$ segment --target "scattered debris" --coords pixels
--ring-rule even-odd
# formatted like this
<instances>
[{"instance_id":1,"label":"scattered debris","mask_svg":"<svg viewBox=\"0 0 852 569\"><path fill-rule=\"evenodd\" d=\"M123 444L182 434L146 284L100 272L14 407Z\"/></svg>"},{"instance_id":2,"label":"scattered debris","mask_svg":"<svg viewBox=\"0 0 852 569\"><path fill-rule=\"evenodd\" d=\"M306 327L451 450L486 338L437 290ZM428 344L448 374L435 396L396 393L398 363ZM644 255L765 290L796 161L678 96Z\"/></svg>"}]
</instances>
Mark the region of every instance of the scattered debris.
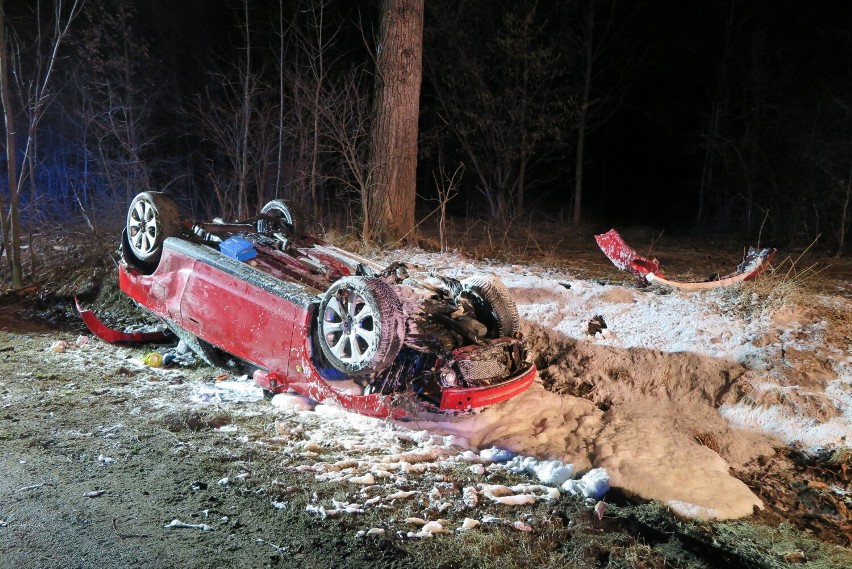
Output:
<instances>
[{"instance_id":1,"label":"scattered debris","mask_svg":"<svg viewBox=\"0 0 852 569\"><path fill-rule=\"evenodd\" d=\"M392 500L407 499L419 493L419 491L399 491L394 493L387 496L387 499Z\"/></svg>"},{"instance_id":2,"label":"scattered debris","mask_svg":"<svg viewBox=\"0 0 852 569\"><path fill-rule=\"evenodd\" d=\"M349 482L354 484L367 485L375 485L375 477L370 473L365 474L367 475L361 476L357 476L349 478Z\"/></svg>"},{"instance_id":3,"label":"scattered debris","mask_svg":"<svg viewBox=\"0 0 852 569\"><path fill-rule=\"evenodd\" d=\"M783 556L786 562L790 563L794 563L798 564L807 562L807 559L803 551L797 550Z\"/></svg>"},{"instance_id":4,"label":"scattered debris","mask_svg":"<svg viewBox=\"0 0 852 569\"><path fill-rule=\"evenodd\" d=\"M151 352L146 355L142 358L142 362L146 365L153 367L162 367L163 363L163 357L160 353L156 352Z\"/></svg>"},{"instance_id":5,"label":"scattered debris","mask_svg":"<svg viewBox=\"0 0 852 569\"><path fill-rule=\"evenodd\" d=\"M183 522L178 519L173 519L170 523L163 526L164 528L171 529L181 528L188 529L196 529L207 532L210 531L214 531L215 528L206 524L187 524Z\"/></svg>"},{"instance_id":6,"label":"scattered debris","mask_svg":"<svg viewBox=\"0 0 852 569\"><path fill-rule=\"evenodd\" d=\"M107 456L101 454L96 458L97 462L106 465L114 464L118 461L117 460Z\"/></svg>"},{"instance_id":7,"label":"scattered debris","mask_svg":"<svg viewBox=\"0 0 852 569\"><path fill-rule=\"evenodd\" d=\"M93 490L95 491L90 491L83 494L83 497L90 498L94 498L99 497L105 494L105 490Z\"/></svg>"},{"instance_id":8,"label":"scattered debris","mask_svg":"<svg viewBox=\"0 0 852 569\"><path fill-rule=\"evenodd\" d=\"M66 340L60 340L53 343L50 347L50 352L60 353L64 352L70 345Z\"/></svg>"},{"instance_id":9,"label":"scattered debris","mask_svg":"<svg viewBox=\"0 0 852 569\"><path fill-rule=\"evenodd\" d=\"M475 508L479 501L478 493L476 489L472 485L464 488L462 493L463 497L463 503L469 508Z\"/></svg>"},{"instance_id":10,"label":"scattered debris","mask_svg":"<svg viewBox=\"0 0 852 569\"><path fill-rule=\"evenodd\" d=\"M51 485L52 487L52 484L46 483L37 483L39 484L35 484L23 487L18 489L18 492L24 492L39 488L47 485Z\"/></svg>"},{"instance_id":11,"label":"scattered debris","mask_svg":"<svg viewBox=\"0 0 852 569\"><path fill-rule=\"evenodd\" d=\"M510 487L497 484L492 485L486 484L480 484L481 494L490 499L494 502L505 505L521 505L532 504L540 500L551 501L560 498L560 491L556 488L541 485L521 484Z\"/></svg>"},{"instance_id":12,"label":"scattered debris","mask_svg":"<svg viewBox=\"0 0 852 569\"><path fill-rule=\"evenodd\" d=\"M377 535L382 535L385 533L385 529L381 528L372 528L366 531L361 530L356 533L356 537L365 537Z\"/></svg>"},{"instance_id":13,"label":"scattered debris","mask_svg":"<svg viewBox=\"0 0 852 569\"><path fill-rule=\"evenodd\" d=\"M470 518L466 517L463 522L461 526L459 527L457 531L467 531L481 525L480 521Z\"/></svg>"},{"instance_id":14,"label":"scattered debris","mask_svg":"<svg viewBox=\"0 0 852 569\"><path fill-rule=\"evenodd\" d=\"M602 315L595 315L588 323L587 332L591 337L599 333L602 333L603 330L607 329L607 325Z\"/></svg>"}]
</instances>

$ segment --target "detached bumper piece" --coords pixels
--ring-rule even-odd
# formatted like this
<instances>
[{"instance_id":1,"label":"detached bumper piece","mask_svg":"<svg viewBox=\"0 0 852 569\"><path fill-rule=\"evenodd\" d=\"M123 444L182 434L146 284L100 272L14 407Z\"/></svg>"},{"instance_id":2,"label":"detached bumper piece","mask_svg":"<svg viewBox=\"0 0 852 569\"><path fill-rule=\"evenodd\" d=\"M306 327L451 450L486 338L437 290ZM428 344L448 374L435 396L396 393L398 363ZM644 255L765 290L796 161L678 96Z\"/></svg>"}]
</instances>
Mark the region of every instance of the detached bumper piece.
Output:
<instances>
[{"instance_id":1,"label":"detached bumper piece","mask_svg":"<svg viewBox=\"0 0 852 569\"><path fill-rule=\"evenodd\" d=\"M681 290L694 291L725 287L741 282L754 279L764 272L777 251L773 248L766 248L758 250L750 247L742 263L740 263L735 271L727 275L702 281L694 282L675 281L667 278L660 269L658 259L648 259L640 255L625 242L615 229L611 229L609 232L595 236L596 241L603 252L619 269L628 271L647 282Z\"/></svg>"},{"instance_id":2,"label":"detached bumper piece","mask_svg":"<svg viewBox=\"0 0 852 569\"><path fill-rule=\"evenodd\" d=\"M81 318L91 332L100 339L108 343L154 343L166 341L168 337L165 333L160 331L152 332L124 332L111 328L105 324L89 309L84 309L75 297L76 307Z\"/></svg>"}]
</instances>

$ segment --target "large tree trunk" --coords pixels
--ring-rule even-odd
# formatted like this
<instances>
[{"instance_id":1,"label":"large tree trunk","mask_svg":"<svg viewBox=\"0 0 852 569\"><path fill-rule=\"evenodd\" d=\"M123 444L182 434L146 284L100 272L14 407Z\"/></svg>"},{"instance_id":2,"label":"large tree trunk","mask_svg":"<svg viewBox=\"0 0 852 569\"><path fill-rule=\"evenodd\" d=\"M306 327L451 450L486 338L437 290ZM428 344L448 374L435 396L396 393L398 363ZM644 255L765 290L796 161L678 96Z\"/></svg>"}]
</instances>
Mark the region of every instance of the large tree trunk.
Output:
<instances>
[{"instance_id":1,"label":"large tree trunk","mask_svg":"<svg viewBox=\"0 0 852 569\"><path fill-rule=\"evenodd\" d=\"M11 102L11 86L9 82L9 60L6 37L6 26L4 8L4 1L0 0L0 95L4 113L6 136L6 150L9 196L9 205L8 226L4 221L3 228L4 244L10 260L11 280L14 287L19 288L23 286L20 253L19 202L18 175L17 171L14 118L14 114ZM3 210L0 214L5 220L7 214Z\"/></svg>"},{"instance_id":2,"label":"large tree trunk","mask_svg":"<svg viewBox=\"0 0 852 569\"><path fill-rule=\"evenodd\" d=\"M365 213L363 232L364 240L383 239L398 240L412 232L414 227L419 105L422 70L422 45L424 0L383 0L381 36L378 51L378 65L371 158L372 176L369 203L364 203Z\"/></svg>"}]
</instances>

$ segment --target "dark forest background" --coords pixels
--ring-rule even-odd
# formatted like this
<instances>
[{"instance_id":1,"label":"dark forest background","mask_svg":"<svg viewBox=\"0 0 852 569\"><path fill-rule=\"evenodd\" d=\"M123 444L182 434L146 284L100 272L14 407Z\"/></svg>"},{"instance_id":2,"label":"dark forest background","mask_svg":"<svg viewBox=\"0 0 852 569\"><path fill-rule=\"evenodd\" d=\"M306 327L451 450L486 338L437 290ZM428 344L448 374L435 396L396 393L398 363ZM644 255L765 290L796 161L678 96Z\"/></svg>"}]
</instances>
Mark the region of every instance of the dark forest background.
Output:
<instances>
[{"instance_id":1,"label":"dark forest background","mask_svg":"<svg viewBox=\"0 0 852 569\"><path fill-rule=\"evenodd\" d=\"M505 224L521 216L598 228L644 225L677 234L730 234L782 246L818 243L837 252L844 247L852 214L852 3L780 0L628 1L426 0L418 176L418 219L433 213L445 197L449 215L474 217ZM88 0L69 26L56 55L33 142L30 172L21 187L21 210L25 225L86 215L95 225L123 219L126 204L138 191L165 190L178 197L190 216L245 217L273 196L286 198L324 227L358 228L360 190L368 181L368 154L379 3L368 0L287 1L269 0ZM24 146L34 90L51 61L54 1L5 0L16 108L18 148ZM67 17L72 2L66 0L58 19Z\"/></svg>"}]
</instances>

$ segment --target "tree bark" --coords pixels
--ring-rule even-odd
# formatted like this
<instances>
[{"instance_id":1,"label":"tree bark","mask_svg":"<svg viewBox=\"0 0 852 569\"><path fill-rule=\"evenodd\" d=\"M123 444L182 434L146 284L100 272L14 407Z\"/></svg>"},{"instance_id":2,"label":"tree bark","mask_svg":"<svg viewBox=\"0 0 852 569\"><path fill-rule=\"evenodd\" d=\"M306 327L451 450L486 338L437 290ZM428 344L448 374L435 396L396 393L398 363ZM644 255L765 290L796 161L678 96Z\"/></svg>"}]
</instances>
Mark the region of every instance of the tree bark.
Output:
<instances>
[{"instance_id":1,"label":"tree bark","mask_svg":"<svg viewBox=\"0 0 852 569\"><path fill-rule=\"evenodd\" d=\"M575 226L580 224L582 216L583 176L585 141L588 125L588 117L591 93L592 69L594 62L594 1L588 7L587 19L585 25L584 58L584 66L583 87L579 118L577 128L577 142L575 162L575 185L573 215L572 221Z\"/></svg>"},{"instance_id":2,"label":"tree bark","mask_svg":"<svg viewBox=\"0 0 852 569\"><path fill-rule=\"evenodd\" d=\"M4 5L4 0L0 0L0 98L2 102L6 135L6 150L9 196L9 207L8 224L5 220L5 211L0 213L4 217L3 231L6 250L10 260L11 280L14 287L19 288L23 287L20 253L19 198L17 163L15 139L14 114L11 101L11 86L9 82L9 60L7 44Z\"/></svg>"},{"instance_id":3,"label":"tree bark","mask_svg":"<svg viewBox=\"0 0 852 569\"><path fill-rule=\"evenodd\" d=\"M372 181L367 203L363 204L365 209L363 239L399 240L412 232L415 226L416 169L417 164L419 102L422 71L422 47L424 0L383 0L381 33L378 54L371 156Z\"/></svg>"}]
</instances>

